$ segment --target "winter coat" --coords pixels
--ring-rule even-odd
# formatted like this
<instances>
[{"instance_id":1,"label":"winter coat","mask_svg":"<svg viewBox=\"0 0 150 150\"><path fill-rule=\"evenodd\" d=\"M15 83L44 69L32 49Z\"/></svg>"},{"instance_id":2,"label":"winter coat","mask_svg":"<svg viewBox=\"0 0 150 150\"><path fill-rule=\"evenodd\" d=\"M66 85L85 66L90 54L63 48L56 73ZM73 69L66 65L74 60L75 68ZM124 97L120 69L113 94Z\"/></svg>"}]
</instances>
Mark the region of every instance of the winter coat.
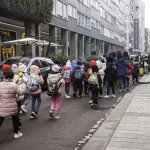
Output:
<instances>
[{"instance_id":1,"label":"winter coat","mask_svg":"<svg viewBox=\"0 0 150 150\"><path fill-rule=\"evenodd\" d=\"M132 76L136 77L139 76L140 72L139 74L139 67L138 63L136 63L133 65L134 69L132 73Z\"/></svg>"},{"instance_id":2,"label":"winter coat","mask_svg":"<svg viewBox=\"0 0 150 150\"><path fill-rule=\"evenodd\" d=\"M71 64L72 71L73 70L74 70L77 65L77 63L74 59Z\"/></svg>"},{"instance_id":3,"label":"winter coat","mask_svg":"<svg viewBox=\"0 0 150 150\"><path fill-rule=\"evenodd\" d=\"M90 63L90 67L87 71L85 75L86 79L90 78L89 77L89 75L92 71L92 66L95 65L96 65L96 61L91 61Z\"/></svg>"},{"instance_id":4,"label":"winter coat","mask_svg":"<svg viewBox=\"0 0 150 150\"><path fill-rule=\"evenodd\" d=\"M98 61L97 59L96 64L97 65L99 70L102 68L102 63L99 59Z\"/></svg>"},{"instance_id":5,"label":"winter coat","mask_svg":"<svg viewBox=\"0 0 150 150\"><path fill-rule=\"evenodd\" d=\"M70 70L70 78L68 79L64 78L65 83L71 83L72 70L71 67L67 66L64 66L62 70L62 74L61 72L63 78L65 70Z\"/></svg>"},{"instance_id":6,"label":"winter coat","mask_svg":"<svg viewBox=\"0 0 150 150\"><path fill-rule=\"evenodd\" d=\"M35 79L39 84L39 89L37 91L30 93L34 95L35 94L41 94L42 93L41 86L44 82L42 75L40 75L40 70L38 66L34 65L33 64L30 68L30 77L28 78L32 77L37 76Z\"/></svg>"},{"instance_id":7,"label":"winter coat","mask_svg":"<svg viewBox=\"0 0 150 150\"><path fill-rule=\"evenodd\" d=\"M96 51L92 51L91 54L87 59L88 62L93 61L91 60L97 61L98 60L98 56L96 55Z\"/></svg>"},{"instance_id":8,"label":"winter coat","mask_svg":"<svg viewBox=\"0 0 150 150\"><path fill-rule=\"evenodd\" d=\"M128 75L127 74L127 70L128 64L123 58L119 58L121 59L117 60L116 64L117 70L117 76L119 77Z\"/></svg>"},{"instance_id":9,"label":"winter coat","mask_svg":"<svg viewBox=\"0 0 150 150\"><path fill-rule=\"evenodd\" d=\"M76 82L75 79L75 73L78 69L82 69L81 70L82 77L81 80L77 81L80 82L82 82L85 77L85 73L81 66L78 65L73 71L72 77L72 81L75 82Z\"/></svg>"},{"instance_id":10,"label":"winter coat","mask_svg":"<svg viewBox=\"0 0 150 150\"><path fill-rule=\"evenodd\" d=\"M57 83L58 86L60 85L60 87L58 91L59 93L62 93L63 92L63 87L65 86L65 82L60 73L56 73L56 74L49 74L47 79L47 83L49 85L50 83L53 83L56 84ZM57 83L58 82L58 83Z\"/></svg>"},{"instance_id":11,"label":"winter coat","mask_svg":"<svg viewBox=\"0 0 150 150\"><path fill-rule=\"evenodd\" d=\"M23 95L25 91L26 90L22 88L22 84L20 85L18 85L14 83L11 81L4 79L4 81L2 82L0 82L0 116L3 117L9 117L14 115L18 113L18 109L16 101L17 101L17 97L16 96L17 94L22 95Z\"/></svg>"},{"instance_id":12,"label":"winter coat","mask_svg":"<svg viewBox=\"0 0 150 150\"><path fill-rule=\"evenodd\" d=\"M110 82L110 81L114 81L115 79L115 68L112 66L114 65L113 62L108 62L106 66L106 67L105 71L104 69L105 75L104 79L105 77L105 81Z\"/></svg>"}]
</instances>

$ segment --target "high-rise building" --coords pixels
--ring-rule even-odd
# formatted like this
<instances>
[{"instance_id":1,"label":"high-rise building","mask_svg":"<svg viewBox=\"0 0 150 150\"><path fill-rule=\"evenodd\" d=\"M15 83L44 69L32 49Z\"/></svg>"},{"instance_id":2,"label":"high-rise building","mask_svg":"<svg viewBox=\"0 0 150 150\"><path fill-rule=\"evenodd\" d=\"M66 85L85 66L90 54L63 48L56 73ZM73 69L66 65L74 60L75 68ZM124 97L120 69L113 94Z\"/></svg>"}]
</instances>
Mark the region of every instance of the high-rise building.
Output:
<instances>
[{"instance_id":1,"label":"high-rise building","mask_svg":"<svg viewBox=\"0 0 150 150\"><path fill-rule=\"evenodd\" d=\"M133 10L134 6L134 0L127 0L125 1L126 5L126 49L131 55L133 52L133 30L134 16L134 10L133 12L134 8Z\"/></svg>"},{"instance_id":2,"label":"high-rise building","mask_svg":"<svg viewBox=\"0 0 150 150\"><path fill-rule=\"evenodd\" d=\"M141 55L145 53L145 37L144 39L145 35L145 4L143 0L134 0L134 54L136 54Z\"/></svg>"},{"instance_id":3,"label":"high-rise building","mask_svg":"<svg viewBox=\"0 0 150 150\"><path fill-rule=\"evenodd\" d=\"M145 28L145 53L150 53L150 30L147 28Z\"/></svg>"}]
</instances>

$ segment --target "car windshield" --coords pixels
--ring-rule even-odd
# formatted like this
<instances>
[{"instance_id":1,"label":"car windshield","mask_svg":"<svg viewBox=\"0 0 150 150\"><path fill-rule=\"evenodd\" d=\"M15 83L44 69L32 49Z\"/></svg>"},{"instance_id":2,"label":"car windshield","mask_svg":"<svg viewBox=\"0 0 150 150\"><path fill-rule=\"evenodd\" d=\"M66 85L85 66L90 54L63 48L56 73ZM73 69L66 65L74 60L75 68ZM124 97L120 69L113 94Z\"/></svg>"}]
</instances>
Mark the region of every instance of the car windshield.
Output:
<instances>
[{"instance_id":1,"label":"car windshield","mask_svg":"<svg viewBox=\"0 0 150 150\"><path fill-rule=\"evenodd\" d=\"M30 64L30 59L28 58L9 58L11 59L7 59L7 60L2 62L1 64L9 64L7 65L17 64L18 66L19 62L23 63L25 66L28 66L29 62Z\"/></svg>"}]
</instances>

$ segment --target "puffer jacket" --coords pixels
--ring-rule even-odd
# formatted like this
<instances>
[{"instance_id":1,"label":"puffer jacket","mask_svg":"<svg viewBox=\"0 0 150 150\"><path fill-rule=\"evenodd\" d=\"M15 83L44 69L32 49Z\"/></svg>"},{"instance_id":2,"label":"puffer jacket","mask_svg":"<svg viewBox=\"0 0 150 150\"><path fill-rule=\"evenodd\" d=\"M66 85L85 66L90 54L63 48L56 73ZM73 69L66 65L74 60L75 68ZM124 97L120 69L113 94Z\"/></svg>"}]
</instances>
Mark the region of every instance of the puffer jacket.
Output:
<instances>
[{"instance_id":1,"label":"puffer jacket","mask_svg":"<svg viewBox=\"0 0 150 150\"><path fill-rule=\"evenodd\" d=\"M70 78L68 79L64 78L65 83L71 83L71 79L72 73L73 72L71 68L72 67L70 67L66 65L66 66L63 67L62 72L62 76L64 76L65 69L66 70L70 70Z\"/></svg>"},{"instance_id":2,"label":"puffer jacket","mask_svg":"<svg viewBox=\"0 0 150 150\"><path fill-rule=\"evenodd\" d=\"M14 83L11 81L4 79L4 81L2 82L0 82L0 116L3 117L9 117L14 115L18 113L18 109L16 101L17 101L17 96L16 98L17 93L19 95L23 95L25 91L25 90L26 89L22 88L22 84L20 85L18 85Z\"/></svg>"},{"instance_id":3,"label":"puffer jacket","mask_svg":"<svg viewBox=\"0 0 150 150\"><path fill-rule=\"evenodd\" d=\"M34 77L34 76L37 76L35 79L39 83L39 89L37 91L33 92L31 94L35 95L34 94L41 94L42 93L41 85L44 83L44 81L42 75L40 75L40 70L39 67L35 65L33 65L30 67L30 76ZM38 75L38 76L37 76Z\"/></svg>"},{"instance_id":4,"label":"puffer jacket","mask_svg":"<svg viewBox=\"0 0 150 150\"><path fill-rule=\"evenodd\" d=\"M47 82L49 86L50 83L56 84L57 83L57 85L60 85L60 87L58 91L59 93L62 93L63 92L63 87L65 86L65 82L60 73L56 73L56 74L49 74L48 78L47 78ZM58 83L57 83L58 82Z\"/></svg>"}]
</instances>

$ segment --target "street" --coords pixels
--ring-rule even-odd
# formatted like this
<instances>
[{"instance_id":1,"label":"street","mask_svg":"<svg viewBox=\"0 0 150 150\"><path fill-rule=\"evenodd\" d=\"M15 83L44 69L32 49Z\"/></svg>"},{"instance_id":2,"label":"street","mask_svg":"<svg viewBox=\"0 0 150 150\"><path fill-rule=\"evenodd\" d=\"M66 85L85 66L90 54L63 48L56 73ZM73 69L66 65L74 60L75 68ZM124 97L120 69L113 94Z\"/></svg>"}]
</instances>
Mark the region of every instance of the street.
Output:
<instances>
[{"instance_id":1,"label":"street","mask_svg":"<svg viewBox=\"0 0 150 150\"><path fill-rule=\"evenodd\" d=\"M92 110L88 103L89 97L85 96L81 99L63 99L62 108L60 114L61 116L60 120L49 120L49 113L51 101L49 97L44 92L42 95L42 103L41 108L39 113L39 117L37 120L33 120L29 119L30 117L30 105L28 109L29 110L27 114L21 117L23 124L21 130L24 134L22 138L15 140L13 138L12 124L10 118L6 119L3 125L0 129L0 144L1 150L57 150L74 150L78 145L78 141L82 140L83 136L87 135L89 131L98 120L105 117L105 113L117 102L117 100L124 96L125 93L117 93L116 98L104 99L99 99L99 110Z\"/></svg>"}]
</instances>

